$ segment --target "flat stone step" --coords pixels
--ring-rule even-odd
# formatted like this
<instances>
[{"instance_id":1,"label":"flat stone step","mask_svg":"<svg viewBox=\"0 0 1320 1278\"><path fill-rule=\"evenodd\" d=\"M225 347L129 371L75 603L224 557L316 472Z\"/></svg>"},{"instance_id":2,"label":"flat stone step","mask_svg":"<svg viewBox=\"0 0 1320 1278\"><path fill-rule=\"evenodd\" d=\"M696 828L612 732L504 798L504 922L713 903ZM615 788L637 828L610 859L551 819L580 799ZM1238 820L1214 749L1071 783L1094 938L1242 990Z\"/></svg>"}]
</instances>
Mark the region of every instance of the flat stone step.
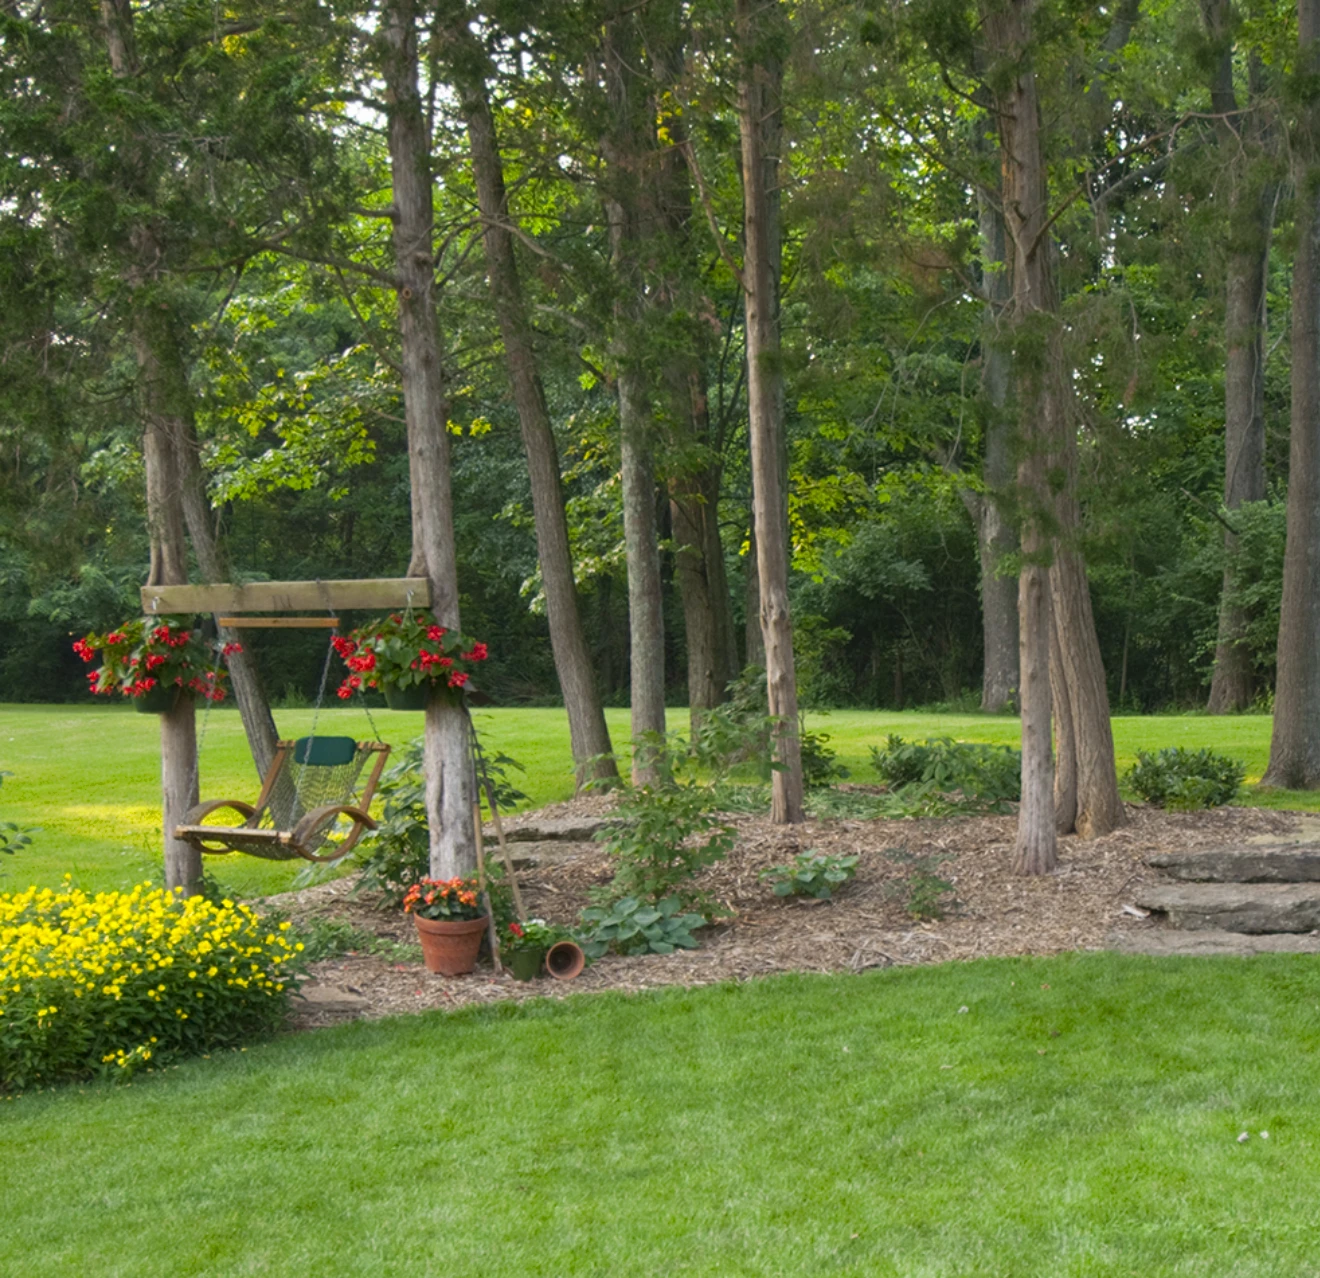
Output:
<instances>
[{"instance_id":1,"label":"flat stone step","mask_svg":"<svg viewBox=\"0 0 1320 1278\"><path fill-rule=\"evenodd\" d=\"M565 863L587 855L598 854L602 851L600 843L550 841L535 843L509 841L508 847L508 854L516 870L520 870ZM498 844L487 843L486 854L488 858L499 859Z\"/></svg>"},{"instance_id":2,"label":"flat stone step","mask_svg":"<svg viewBox=\"0 0 1320 1278\"><path fill-rule=\"evenodd\" d=\"M1110 932L1106 947L1123 953L1162 957L1189 956L1247 956L1265 953L1320 953L1320 934L1306 933L1249 934L1217 930L1187 932L1164 928Z\"/></svg>"},{"instance_id":3,"label":"flat stone step","mask_svg":"<svg viewBox=\"0 0 1320 1278\"><path fill-rule=\"evenodd\" d=\"M1184 881L1232 883L1303 883L1320 882L1320 842L1288 843L1281 842L1243 847L1230 847L1190 852L1155 853L1146 858L1146 864L1173 878Z\"/></svg>"},{"instance_id":4,"label":"flat stone step","mask_svg":"<svg viewBox=\"0 0 1320 1278\"><path fill-rule=\"evenodd\" d=\"M505 838L509 843L542 842L562 842L581 843L593 841L597 833L612 822L607 817L579 817L532 820L522 825L504 821ZM497 845L497 834L493 823L483 825L483 837L488 844Z\"/></svg>"},{"instance_id":5,"label":"flat stone step","mask_svg":"<svg viewBox=\"0 0 1320 1278\"><path fill-rule=\"evenodd\" d=\"M1147 886L1135 895L1136 904L1146 909L1166 913L1175 927L1195 931L1214 930L1247 933L1301 933L1320 929L1320 884L1250 884L1189 883Z\"/></svg>"},{"instance_id":6,"label":"flat stone step","mask_svg":"<svg viewBox=\"0 0 1320 1278\"><path fill-rule=\"evenodd\" d=\"M333 984L306 980L294 996L309 1010L345 1014L360 1015L369 1009L370 1004L368 999L350 988Z\"/></svg>"}]
</instances>

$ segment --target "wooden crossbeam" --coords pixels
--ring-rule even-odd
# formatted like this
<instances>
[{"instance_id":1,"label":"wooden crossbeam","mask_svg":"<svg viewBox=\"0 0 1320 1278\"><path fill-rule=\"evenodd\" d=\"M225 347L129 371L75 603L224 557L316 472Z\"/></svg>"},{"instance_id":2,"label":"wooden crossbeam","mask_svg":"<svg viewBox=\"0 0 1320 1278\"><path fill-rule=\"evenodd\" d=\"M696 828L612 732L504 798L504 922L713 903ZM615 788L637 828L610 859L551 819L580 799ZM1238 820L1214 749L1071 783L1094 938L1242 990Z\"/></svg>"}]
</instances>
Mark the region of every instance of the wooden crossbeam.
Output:
<instances>
[{"instance_id":1,"label":"wooden crossbeam","mask_svg":"<svg viewBox=\"0 0 1320 1278\"><path fill-rule=\"evenodd\" d=\"M231 616L220 615L217 619L217 623L221 628L238 629L318 629L322 628L333 629L339 625L339 618L332 616L309 616L267 617Z\"/></svg>"},{"instance_id":2,"label":"wooden crossbeam","mask_svg":"<svg viewBox=\"0 0 1320 1278\"><path fill-rule=\"evenodd\" d=\"M426 607L430 605L429 581L424 577L325 581L279 582L272 581L232 584L146 586L141 589L141 603L144 615L163 614L189 615L207 613L297 613L319 609L330 611Z\"/></svg>"}]
</instances>

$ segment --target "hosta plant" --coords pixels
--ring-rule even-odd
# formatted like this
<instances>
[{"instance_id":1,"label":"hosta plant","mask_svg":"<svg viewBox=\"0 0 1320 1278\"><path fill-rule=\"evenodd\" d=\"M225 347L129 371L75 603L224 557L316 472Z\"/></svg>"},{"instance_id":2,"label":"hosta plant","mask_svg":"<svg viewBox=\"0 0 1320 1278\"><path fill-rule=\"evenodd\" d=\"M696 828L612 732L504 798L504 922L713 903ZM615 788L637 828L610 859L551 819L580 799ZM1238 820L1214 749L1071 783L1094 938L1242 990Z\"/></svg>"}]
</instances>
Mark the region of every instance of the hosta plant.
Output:
<instances>
[{"instance_id":1,"label":"hosta plant","mask_svg":"<svg viewBox=\"0 0 1320 1278\"><path fill-rule=\"evenodd\" d=\"M828 856L817 852L807 851L796 855L793 863L769 867L759 872L761 880L772 884L775 896L804 896L828 901L836 890L855 876L859 856Z\"/></svg>"},{"instance_id":2,"label":"hosta plant","mask_svg":"<svg viewBox=\"0 0 1320 1278\"><path fill-rule=\"evenodd\" d=\"M589 958L597 958L611 950L621 954L653 953L668 954L679 948L693 949L698 947L693 932L707 923L701 914L684 912L680 897L669 896L651 905L634 897L624 897L608 905L590 907L582 912L583 931L579 934L583 949Z\"/></svg>"}]
</instances>

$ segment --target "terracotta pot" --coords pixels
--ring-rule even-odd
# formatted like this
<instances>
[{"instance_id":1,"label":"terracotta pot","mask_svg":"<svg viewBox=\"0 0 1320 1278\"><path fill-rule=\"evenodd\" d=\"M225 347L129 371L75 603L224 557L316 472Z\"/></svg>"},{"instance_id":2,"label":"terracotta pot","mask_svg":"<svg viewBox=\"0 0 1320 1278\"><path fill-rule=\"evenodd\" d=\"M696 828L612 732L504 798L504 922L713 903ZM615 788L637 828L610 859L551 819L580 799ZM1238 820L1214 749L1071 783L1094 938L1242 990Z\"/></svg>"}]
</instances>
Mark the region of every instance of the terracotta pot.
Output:
<instances>
[{"instance_id":1,"label":"terracotta pot","mask_svg":"<svg viewBox=\"0 0 1320 1278\"><path fill-rule=\"evenodd\" d=\"M383 684L383 691L387 705L391 710L412 711L425 710L429 698L429 688L424 683L405 688L392 684Z\"/></svg>"},{"instance_id":2,"label":"terracotta pot","mask_svg":"<svg viewBox=\"0 0 1320 1278\"><path fill-rule=\"evenodd\" d=\"M546 955L545 964L550 975L558 980L571 980L578 976L585 967L585 953L574 941L561 941L552 946Z\"/></svg>"},{"instance_id":3,"label":"terracotta pot","mask_svg":"<svg viewBox=\"0 0 1320 1278\"><path fill-rule=\"evenodd\" d=\"M522 981L531 981L540 975L546 952L544 948L514 950L502 955L502 961L516 979Z\"/></svg>"},{"instance_id":4,"label":"terracotta pot","mask_svg":"<svg viewBox=\"0 0 1320 1278\"><path fill-rule=\"evenodd\" d=\"M450 976L463 975L473 971L482 939L488 927L487 917L470 920L432 920L413 915L422 948L425 965L430 972Z\"/></svg>"},{"instance_id":5,"label":"terracotta pot","mask_svg":"<svg viewBox=\"0 0 1320 1278\"><path fill-rule=\"evenodd\" d=\"M136 711L145 714L164 714L174 709L182 690L178 684L158 684L141 695L132 699Z\"/></svg>"}]
</instances>

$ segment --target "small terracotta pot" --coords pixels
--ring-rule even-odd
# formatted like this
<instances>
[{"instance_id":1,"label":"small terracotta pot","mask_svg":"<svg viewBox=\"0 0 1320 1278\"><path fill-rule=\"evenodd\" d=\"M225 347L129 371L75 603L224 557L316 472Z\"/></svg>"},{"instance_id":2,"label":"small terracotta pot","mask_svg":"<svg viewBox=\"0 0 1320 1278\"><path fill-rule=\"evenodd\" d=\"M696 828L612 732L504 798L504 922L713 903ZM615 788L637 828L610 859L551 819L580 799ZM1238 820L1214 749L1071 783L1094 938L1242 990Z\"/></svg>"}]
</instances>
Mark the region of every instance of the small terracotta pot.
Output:
<instances>
[{"instance_id":1,"label":"small terracotta pot","mask_svg":"<svg viewBox=\"0 0 1320 1278\"><path fill-rule=\"evenodd\" d=\"M159 683L144 693L132 699L136 711L145 714L164 714L172 711L177 703L182 690L179 685L173 684L165 685Z\"/></svg>"},{"instance_id":2,"label":"small terracotta pot","mask_svg":"<svg viewBox=\"0 0 1320 1278\"><path fill-rule=\"evenodd\" d=\"M468 974L474 970L482 939L488 927L487 917L471 920L432 920L413 915L422 948L425 965L429 972L450 976Z\"/></svg>"},{"instance_id":3,"label":"small terracotta pot","mask_svg":"<svg viewBox=\"0 0 1320 1278\"><path fill-rule=\"evenodd\" d=\"M545 963L546 969L552 977L558 980L572 980L584 970L586 959L583 951L574 941L561 941L552 946L546 954Z\"/></svg>"},{"instance_id":4,"label":"small terracotta pot","mask_svg":"<svg viewBox=\"0 0 1320 1278\"><path fill-rule=\"evenodd\" d=\"M429 687L424 683L405 688L388 683L383 685L383 690L388 709L403 711L416 711L425 709L429 698Z\"/></svg>"},{"instance_id":5,"label":"small terracotta pot","mask_svg":"<svg viewBox=\"0 0 1320 1278\"><path fill-rule=\"evenodd\" d=\"M510 951L502 956L502 961L516 980L529 981L539 976L545 959L546 951L541 948Z\"/></svg>"}]
</instances>

